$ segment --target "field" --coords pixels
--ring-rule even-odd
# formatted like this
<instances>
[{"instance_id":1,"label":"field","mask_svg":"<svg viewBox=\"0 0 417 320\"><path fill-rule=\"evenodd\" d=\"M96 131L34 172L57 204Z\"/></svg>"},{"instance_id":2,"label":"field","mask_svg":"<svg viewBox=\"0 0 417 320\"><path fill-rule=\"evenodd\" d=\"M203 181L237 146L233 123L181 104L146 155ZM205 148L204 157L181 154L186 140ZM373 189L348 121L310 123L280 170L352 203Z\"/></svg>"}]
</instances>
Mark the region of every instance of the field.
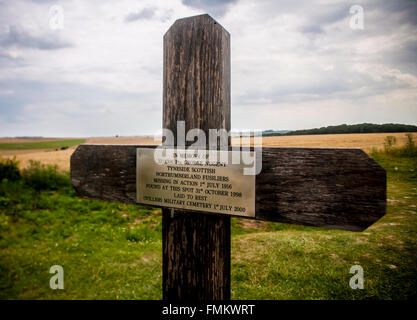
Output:
<instances>
[{"instance_id":1,"label":"field","mask_svg":"<svg viewBox=\"0 0 417 320\"><path fill-rule=\"evenodd\" d=\"M284 147L288 146L319 147L335 147L356 148L360 148L369 153L374 148L382 148L386 137L389 136L393 136L396 138L398 146L404 145L407 140L405 133L370 133L368 134L339 134L317 135L289 136L281 136L263 137L263 146L280 146Z\"/></svg>"},{"instance_id":2,"label":"field","mask_svg":"<svg viewBox=\"0 0 417 320\"><path fill-rule=\"evenodd\" d=\"M73 139L71 140L52 140L40 141L26 142L28 141L22 142L12 142L0 143L0 150L21 150L44 149L56 149L67 148L78 145L85 142L85 139Z\"/></svg>"},{"instance_id":3,"label":"field","mask_svg":"<svg viewBox=\"0 0 417 320\"><path fill-rule=\"evenodd\" d=\"M162 272L161 217L160 210L136 205L128 205L78 198L70 186L68 173L61 173L53 168L28 163L20 179L4 180L0 183L0 299L161 299ZM381 149L387 134L353 135L270 137L275 140L264 139L265 144L348 147L362 147L387 170L388 185L387 198L387 214L370 228L361 233L290 225L278 223L266 223L232 218L232 299L417 299L417 154L415 146L411 152L404 152L405 134L397 135L397 147L385 152L369 151L375 147ZM65 272L65 290L51 290L49 286L49 268L55 264L62 265ZM364 268L364 290L352 290L349 285L350 267L358 264ZM58 154L62 151L42 151L43 154ZM89 142L105 142L98 139Z\"/></svg>"},{"instance_id":4,"label":"field","mask_svg":"<svg viewBox=\"0 0 417 320\"><path fill-rule=\"evenodd\" d=\"M45 141L45 139L30 139L30 141L18 141L22 139L0 139L0 145L6 146L4 148L0 148L0 157L11 159L15 158L19 161L22 168L26 168L29 164L30 160L40 161L41 163L46 164L56 165L61 169L67 171L70 169L70 158L76 147L80 143L92 143L137 144L154 144L153 138L147 137L142 137L136 138L131 137L127 138L91 138L81 139L63 140ZM20 149L6 149L7 145L18 144L24 144L24 147L28 147L29 143L35 143L41 145L50 144L54 143L59 145L58 147L52 146L45 149L30 149L26 148ZM68 143L62 141L78 141L77 143L73 144L67 149L61 151L60 147L64 146L68 146Z\"/></svg>"},{"instance_id":5,"label":"field","mask_svg":"<svg viewBox=\"0 0 417 320\"><path fill-rule=\"evenodd\" d=\"M398 146L406 144L406 137L404 133L373 133L371 134L347 134L325 135L289 136L283 136L263 137L263 146L293 146L316 147L349 147L360 148L369 153L374 148L382 148L384 143L385 136L396 136ZM10 150L0 148L0 157L7 158L11 158L15 157L21 164L23 168L29 166L29 160L37 160L46 164L57 164L60 169L65 170L69 170L70 166L70 157L75 148L74 146L66 150L56 150L52 148L41 150L36 149ZM118 138L112 137L102 138L86 138L86 143L103 144L141 144L145 145L160 144L159 139L155 142L153 137L120 137ZM0 139L0 146L9 143L17 143L19 139L6 139ZM30 142L46 143L41 139L30 139ZM249 142L246 138L242 140L244 144ZM231 144L236 144L237 140L233 139Z\"/></svg>"}]
</instances>

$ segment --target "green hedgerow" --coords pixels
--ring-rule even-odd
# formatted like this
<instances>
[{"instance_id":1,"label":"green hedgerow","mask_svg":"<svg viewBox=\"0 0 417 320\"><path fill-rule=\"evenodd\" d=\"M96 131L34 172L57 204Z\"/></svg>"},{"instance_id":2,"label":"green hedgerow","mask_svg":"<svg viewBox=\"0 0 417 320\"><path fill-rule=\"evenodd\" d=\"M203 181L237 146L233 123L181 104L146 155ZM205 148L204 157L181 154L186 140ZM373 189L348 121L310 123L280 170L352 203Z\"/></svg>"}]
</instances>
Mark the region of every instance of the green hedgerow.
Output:
<instances>
[{"instance_id":1,"label":"green hedgerow","mask_svg":"<svg viewBox=\"0 0 417 320\"><path fill-rule=\"evenodd\" d=\"M38 161L30 160L30 165L22 171L22 175L23 179L27 185L38 191L41 190L56 190L62 187L70 186L70 179L68 174L65 174L59 171L56 165L46 165L42 164Z\"/></svg>"},{"instance_id":2,"label":"green hedgerow","mask_svg":"<svg viewBox=\"0 0 417 320\"><path fill-rule=\"evenodd\" d=\"M0 181L4 180L2 179L8 179L6 180L13 181L20 180L21 176L19 168L19 163L15 158L11 159L1 159L0 157Z\"/></svg>"}]
</instances>

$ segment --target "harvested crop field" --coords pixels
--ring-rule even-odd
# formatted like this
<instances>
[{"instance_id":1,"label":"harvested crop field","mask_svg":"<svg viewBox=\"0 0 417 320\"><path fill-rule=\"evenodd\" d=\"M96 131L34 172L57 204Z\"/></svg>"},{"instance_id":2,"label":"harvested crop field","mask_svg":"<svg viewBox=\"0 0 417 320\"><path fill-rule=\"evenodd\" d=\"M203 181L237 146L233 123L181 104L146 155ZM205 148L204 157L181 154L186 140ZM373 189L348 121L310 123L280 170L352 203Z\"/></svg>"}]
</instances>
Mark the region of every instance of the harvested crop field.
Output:
<instances>
[{"instance_id":1,"label":"harvested crop field","mask_svg":"<svg viewBox=\"0 0 417 320\"><path fill-rule=\"evenodd\" d=\"M360 148L369 153L373 148L382 149L386 136L396 136L397 146L403 146L406 142L406 133L371 133L369 134L342 134L320 135L282 136L275 136L263 137L263 146L285 146L304 147L337 147ZM74 146L64 150L55 150L54 148L44 149L32 149L16 150L0 149L0 157L7 158L11 158L16 157L20 162L23 168L29 164L29 160L36 160L46 164L56 164L61 170L69 170L70 164L70 157L76 147ZM160 144L159 140L155 141L153 137L106 137L86 138L86 143L101 144L141 144L145 145ZM61 140L67 140L70 138L60 139L29 138L25 139L19 138L0 138L0 144L8 143L35 142L41 142ZM233 139L232 144L236 144L238 139ZM247 143L248 139L244 138L242 143Z\"/></svg>"},{"instance_id":2,"label":"harvested crop field","mask_svg":"<svg viewBox=\"0 0 417 320\"><path fill-rule=\"evenodd\" d=\"M383 148L385 138L388 136L394 136L396 139L398 147L405 144L407 140L405 133L370 133L366 134L338 134L316 135L281 136L273 136L263 137L263 146L274 146L319 147L333 147L356 148L360 148L369 153L373 148Z\"/></svg>"},{"instance_id":3,"label":"harvested crop field","mask_svg":"<svg viewBox=\"0 0 417 320\"><path fill-rule=\"evenodd\" d=\"M53 164L58 166L62 170L68 171L70 167L70 158L77 146L74 146L64 150L56 150L55 148L41 149L16 149L18 150L10 149L0 149L0 157L7 158L11 158L15 157L20 163L22 169L28 166L30 160L39 161L44 164ZM124 137L120 138L108 137L102 138L86 138L86 143L103 144L154 144L153 137ZM6 138L1 138L0 143L4 144L9 143L23 143L27 142L31 143L53 141L66 140L68 139L44 139L40 138L36 139Z\"/></svg>"}]
</instances>

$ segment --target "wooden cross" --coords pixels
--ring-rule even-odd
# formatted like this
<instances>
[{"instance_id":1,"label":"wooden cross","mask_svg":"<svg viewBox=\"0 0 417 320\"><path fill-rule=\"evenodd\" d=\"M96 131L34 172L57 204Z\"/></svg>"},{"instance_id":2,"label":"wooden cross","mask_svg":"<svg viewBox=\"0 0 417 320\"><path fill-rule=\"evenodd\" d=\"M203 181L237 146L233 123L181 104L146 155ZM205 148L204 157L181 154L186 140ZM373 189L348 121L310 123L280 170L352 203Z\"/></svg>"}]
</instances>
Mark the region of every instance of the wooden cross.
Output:
<instances>
[{"instance_id":1,"label":"wooden cross","mask_svg":"<svg viewBox=\"0 0 417 320\"><path fill-rule=\"evenodd\" d=\"M362 231L384 215L386 208L386 171L360 149L334 148L298 148L264 147L262 151L262 170L255 178L255 211L252 219L356 231ZM230 132L230 34L207 14L177 20L164 36L163 127L171 130L177 136L177 121L185 121L185 129L199 128L208 134L209 129L225 129ZM230 215L204 213L200 211L183 210L164 207L162 211L163 265L163 298L173 300L207 300L230 299ZM137 148L155 148L155 146L121 145L99 145L83 144L78 147L71 157L71 182L78 194L83 197L137 204L136 176Z\"/></svg>"}]
</instances>

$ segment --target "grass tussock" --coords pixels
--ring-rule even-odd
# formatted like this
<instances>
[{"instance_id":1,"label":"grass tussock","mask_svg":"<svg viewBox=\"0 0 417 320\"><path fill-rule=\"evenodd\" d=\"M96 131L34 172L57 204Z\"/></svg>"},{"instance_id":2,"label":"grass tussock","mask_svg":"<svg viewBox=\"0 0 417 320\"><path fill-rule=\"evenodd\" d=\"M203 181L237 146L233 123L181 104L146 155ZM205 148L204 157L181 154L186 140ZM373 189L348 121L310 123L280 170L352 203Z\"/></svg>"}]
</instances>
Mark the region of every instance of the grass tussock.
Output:
<instances>
[{"instance_id":1,"label":"grass tussock","mask_svg":"<svg viewBox=\"0 0 417 320\"><path fill-rule=\"evenodd\" d=\"M56 165L44 165L37 161L30 161L30 165L22 171L22 177L25 183L30 187L36 190L57 190L60 188L69 187L70 181L69 174L64 172L59 171Z\"/></svg>"},{"instance_id":2,"label":"grass tussock","mask_svg":"<svg viewBox=\"0 0 417 320\"><path fill-rule=\"evenodd\" d=\"M68 188L70 185L69 173L58 170L57 165L46 165L42 164L38 161L34 161L30 160L30 165L26 168L22 170L19 169L19 162L15 159L0 159L0 181L19 181L29 187L37 191L44 190L57 190L61 188Z\"/></svg>"},{"instance_id":3,"label":"grass tussock","mask_svg":"<svg viewBox=\"0 0 417 320\"><path fill-rule=\"evenodd\" d=\"M417 157L417 147L413 134L407 132L406 137L406 141L405 145L401 146L397 146L397 140L395 136L387 136L384 142L384 146L382 150L380 150L373 148L371 152L371 156L378 158L382 156L407 157L413 158Z\"/></svg>"},{"instance_id":4,"label":"grass tussock","mask_svg":"<svg viewBox=\"0 0 417 320\"><path fill-rule=\"evenodd\" d=\"M1 159L0 157L0 181L4 179L11 181L21 180L21 176L19 168L19 163L15 158L11 159Z\"/></svg>"}]
</instances>

